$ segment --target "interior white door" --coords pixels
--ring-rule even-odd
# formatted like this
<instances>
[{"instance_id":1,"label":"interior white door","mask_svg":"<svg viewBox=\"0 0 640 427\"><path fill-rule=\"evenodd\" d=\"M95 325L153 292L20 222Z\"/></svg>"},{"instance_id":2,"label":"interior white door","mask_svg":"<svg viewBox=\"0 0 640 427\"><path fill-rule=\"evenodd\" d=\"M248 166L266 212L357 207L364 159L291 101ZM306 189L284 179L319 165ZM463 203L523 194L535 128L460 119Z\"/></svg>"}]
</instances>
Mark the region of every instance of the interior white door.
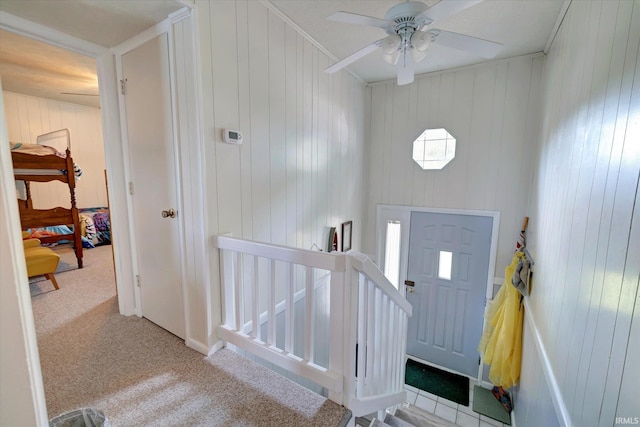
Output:
<instances>
[{"instance_id":1,"label":"interior white door","mask_svg":"<svg viewBox=\"0 0 640 427\"><path fill-rule=\"evenodd\" d=\"M177 207L177 181L172 123L171 93L169 67L169 50L167 34L162 34L122 56L123 77L125 81L125 104L133 190L132 198L139 276L142 315L167 330L180 337L185 338L184 310L181 277L180 246L180 236Z\"/></svg>"},{"instance_id":2,"label":"interior white door","mask_svg":"<svg viewBox=\"0 0 640 427\"><path fill-rule=\"evenodd\" d=\"M409 319L408 330L407 353L430 362L473 377L477 377L479 356L477 348L482 332L484 305L484 298L486 290L491 246L492 217L422 212L412 212L411 216L407 279L414 282L414 292L406 294L413 307L413 316Z\"/></svg>"}]
</instances>

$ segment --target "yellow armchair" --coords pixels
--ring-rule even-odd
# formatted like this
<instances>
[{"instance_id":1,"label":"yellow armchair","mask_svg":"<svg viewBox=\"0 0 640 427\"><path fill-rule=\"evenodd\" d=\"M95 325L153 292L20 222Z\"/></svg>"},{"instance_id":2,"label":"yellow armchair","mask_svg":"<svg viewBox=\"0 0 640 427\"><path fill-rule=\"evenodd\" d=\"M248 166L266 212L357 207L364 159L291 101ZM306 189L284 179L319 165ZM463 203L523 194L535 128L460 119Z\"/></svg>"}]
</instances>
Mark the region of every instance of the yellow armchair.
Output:
<instances>
[{"instance_id":1,"label":"yellow armchair","mask_svg":"<svg viewBox=\"0 0 640 427\"><path fill-rule=\"evenodd\" d=\"M56 290L59 289L54 273L58 266L60 257L52 250L48 248L40 246L40 239L27 239L23 241L28 277L43 275L52 282Z\"/></svg>"}]
</instances>

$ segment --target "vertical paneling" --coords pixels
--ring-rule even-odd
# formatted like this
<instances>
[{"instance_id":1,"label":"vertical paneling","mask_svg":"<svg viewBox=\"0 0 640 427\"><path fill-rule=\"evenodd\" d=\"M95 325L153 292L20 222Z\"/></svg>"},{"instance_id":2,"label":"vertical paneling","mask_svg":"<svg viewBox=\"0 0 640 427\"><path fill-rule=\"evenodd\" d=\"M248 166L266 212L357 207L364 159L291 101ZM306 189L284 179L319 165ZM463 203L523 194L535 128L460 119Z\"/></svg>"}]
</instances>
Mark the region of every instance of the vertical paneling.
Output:
<instances>
[{"instance_id":1,"label":"vertical paneling","mask_svg":"<svg viewBox=\"0 0 640 427\"><path fill-rule=\"evenodd\" d=\"M561 393L551 399L563 403L573 425L614 425L616 417L632 417L630 400L622 394L639 381L636 370L628 368L628 362L639 354L638 340L628 339L633 335L632 318L635 306L637 311L638 273L637 243L633 241L634 211L637 207L640 154L638 123L640 111L638 52L640 44L640 9L638 2L624 1L572 2L547 56L543 78L544 91L541 114L540 142L535 154L534 172L529 203L530 217L529 247L536 257L534 288L530 301L543 346L549 357L549 365L541 368L554 376ZM538 397L548 392L545 382L540 380L525 384L525 376L516 403L517 423L525 425L538 421L538 414L554 412L552 402ZM541 362L524 359L523 375ZM524 354L536 354L533 344L525 340Z\"/></svg>"},{"instance_id":2,"label":"vertical paneling","mask_svg":"<svg viewBox=\"0 0 640 427\"><path fill-rule=\"evenodd\" d=\"M239 94L238 77L241 64L238 56L236 22L229 17L237 17L235 2L221 1L212 6L210 12L211 26L221 33L226 34L226 37L211 37L210 42L211 70L213 89L213 105L214 125L209 129L212 134L207 136L217 142L222 141L222 128L238 129L240 123L239 112ZM215 169L218 175L227 177L224 181L218 181L217 192L218 204L226 208L218 210L219 221L227 226L221 232L230 232L234 235L240 235L242 231L242 218L240 214L242 201L242 170L239 166L241 147L229 144L215 143L216 158ZM262 36L259 40L267 40Z\"/></svg>"},{"instance_id":3,"label":"vertical paneling","mask_svg":"<svg viewBox=\"0 0 640 427\"><path fill-rule=\"evenodd\" d=\"M107 206L106 187L104 172L105 168L104 148L100 110L96 108L33 97L4 91L4 97L9 138L11 142L35 143L38 135L65 128L70 130L72 155L76 164L82 168L84 175L77 181L76 196L79 208ZM56 182L31 184L34 205L37 208L66 207L70 206L70 197L67 185Z\"/></svg>"},{"instance_id":4,"label":"vertical paneling","mask_svg":"<svg viewBox=\"0 0 640 427\"><path fill-rule=\"evenodd\" d=\"M531 174L529 147L535 145L537 126L542 56L525 56L461 69L418 76L412 85L398 87L393 81L370 85L371 99L370 115L371 140L367 147L369 151L366 212L365 252L375 253L375 205L380 204L394 204L461 209L500 210L501 218L497 263L498 272L510 261L520 222L525 214ZM456 158L440 171L423 171L411 158L413 141L424 129L446 127L457 139Z\"/></svg>"},{"instance_id":5,"label":"vertical paneling","mask_svg":"<svg viewBox=\"0 0 640 427\"><path fill-rule=\"evenodd\" d=\"M286 65L285 54L286 50L285 41L285 23L273 14L269 13L268 21L269 61L268 73L269 77L269 140L271 183L271 230L279 230L271 235L271 243L286 244L287 240L286 231L287 210L286 161L286 130L285 109L286 96L285 92L286 80L285 69Z\"/></svg>"},{"instance_id":6,"label":"vertical paneling","mask_svg":"<svg viewBox=\"0 0 640 427\"><path fill-rule=\"evenodd\" d=\"M207 182L209 206L217 211L217 219L209 219L211 231L228 232L250 239L310 248L314 243L321 247L324 228L331 225L339 228L342 221L354 220L354 248L358 249L361 220L361 204L364 132L364 85L345 72L329 75L323 73L330 61L321 51L259 1L233 1L199 2L202 7L198 15L201 40L204 117L203 129L206 133ZM245 140L241 146L224 144L219 137L222 128L240 129Z\"/></svg>"}]
</instances>

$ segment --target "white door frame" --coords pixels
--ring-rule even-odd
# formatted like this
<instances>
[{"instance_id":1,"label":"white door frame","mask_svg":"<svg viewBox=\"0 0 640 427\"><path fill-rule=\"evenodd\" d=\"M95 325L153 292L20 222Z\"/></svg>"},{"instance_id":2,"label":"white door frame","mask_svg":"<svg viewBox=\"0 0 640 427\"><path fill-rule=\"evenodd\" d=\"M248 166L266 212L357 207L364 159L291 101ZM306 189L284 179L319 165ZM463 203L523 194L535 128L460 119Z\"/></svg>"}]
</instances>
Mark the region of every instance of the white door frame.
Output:
<instances>
[{"instance_id":1,"label":"white door frame","mask_svg":"<svg viewBox=\"0 0 640 427\"><path fill-rule=\"evenodd\" d=\"M177 126L175 114L176 109L175 100L175 90L173 58L172 22L168 19L146 30L112 49L115 54L117 81L122 83L123 77L122 57L126 54L141 46L156 37L166 33L168 42L172 121L172 129L173 151L176 155L172 162L176 173L174 180L180 183L180 152L177 142ZM125 100L125 96L120 89L118 97L121 131L126 182L131 184L132 178L131 147L128 135L128 127ZM140 268L138 261L138 252L135 228L133 201L133 195L130 190L127 194L127 210L129 225L128 230L133 254L136 254L133 261L133 272L132 283L136 283ZM179 245L181 287L184 301L186 300L184 281L184 267L185 263L184 244ZM143 315L140 287L134 285L135 314L140 317ZM178 216L181 217L183 210L181 185L177 184L176 189L176 197ZM183 223L180 219L178 223L178 233L180 242L184 242L184 230ZM185 338L187 335L187 312L184 308L185 322Z\"/></svg>"},{"instance_id":2,"label":"white door frame","mask_svg":"<svg viewBox=\"0 0 640 427\"><path fill-rule=\"evenodd\" d=\"M410 227L411 212L420 212L446 214L479 216L492 218L492 232L488 274L486 282L485 299L485 311L488 301L492 300L496 260L497 256L498 238L500 215L499 211L457 209L438 208L392 205L376 205L376 258L382 271L384 267L386 238L386 225L388 221L398 221L401 225L400 264L399 290L407 278ZM482 380L483 372L483 363L481 363L478 370L478 380Z\"/></svg>"},{"instance_id":3,"label":"white door frame","mask_svg":"<svg viewBox=\"0 0 640 427\"><path fill-rule=\"evenodd\" d=\"M117 81L122 81L122 56L161 34L167 34L169 46L169 63L172 117L173 125L173 140L175 179L178 183L176 190L180 247L181 285L182 290L186 345L204 354L213 353L220 345L214 346L214 334L209 330L212 326L210 321L213 310L209 277L209 254L206 236L206 205L204 179L204 147L201 129L199 88L197 43L195 35L197 9L194 8L184 8L172 14L164 21L146 30L112 49L115 54ZM193 57L191 61L182 61L183 69L177 71L175 58L174 25L182 21L189 22L192 40L187 40L189 46L182 46L185 50L184 55ZM131 181L130 145L128 139L126 112L124 95L118 94L123 154L127 183ZM190 317L191 311L190 296L197 291L194 286L203 288L206 299L204 319ZM127 193L128 206L129 236L133 254L137 253L134 223L132 195ZM204 341L196 339L192 332L192 322L196 322L206 320L207 335ZM133 286L134 307L136 315L142 316L140 287ZM133 260L132 283L136 283L137 267L137 257ZM179 105L184 105L187 100L196 103L180 111ZM177 93L179 78L183 84L183 93ZM186 187L190 191L182 191Z\"/></svg>"}]
</instances>

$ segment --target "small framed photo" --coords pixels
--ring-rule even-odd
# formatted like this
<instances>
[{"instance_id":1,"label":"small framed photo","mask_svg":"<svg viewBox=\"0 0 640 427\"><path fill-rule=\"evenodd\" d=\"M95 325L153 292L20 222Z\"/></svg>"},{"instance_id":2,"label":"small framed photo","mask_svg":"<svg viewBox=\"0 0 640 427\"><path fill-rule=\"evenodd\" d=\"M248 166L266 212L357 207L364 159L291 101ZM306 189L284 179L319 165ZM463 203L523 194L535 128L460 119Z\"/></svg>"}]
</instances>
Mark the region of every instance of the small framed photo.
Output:
<instances>
[{"instance_id":1,"label":"small framed photo","mask_svg":"<svg viewBox=\"0 0 640 427\"><path fill-rule=\"evenodd\" d=\"M341 251L343 252L347 252L351 249L352 241L352 221L348 221L343 223L342 222L341 237L341 242L342 246Z\"/></svg>"}]
</instances>

